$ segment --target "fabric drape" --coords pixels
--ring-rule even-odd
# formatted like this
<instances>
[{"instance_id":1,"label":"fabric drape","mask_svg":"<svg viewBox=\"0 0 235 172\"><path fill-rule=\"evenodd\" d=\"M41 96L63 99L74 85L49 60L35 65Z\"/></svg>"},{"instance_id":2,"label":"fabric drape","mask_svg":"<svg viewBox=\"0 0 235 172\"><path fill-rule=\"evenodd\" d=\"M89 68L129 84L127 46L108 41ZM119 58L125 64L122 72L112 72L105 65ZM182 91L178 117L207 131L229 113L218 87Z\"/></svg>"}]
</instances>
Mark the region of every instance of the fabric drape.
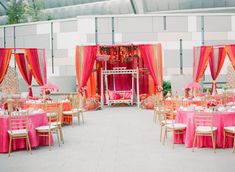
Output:
<instances>
[{"instance_id":1,"label":"fabric drape","mask_svg":"<svg viewBox=\"0 0 235 172\"><path fill-rule=\"evenodd\" d=\"M29 68L29 66L26 58L24 53L16 53L14 54L16 61L17 65L21 74L23 78L27 84L29 93L29 97L30 96L32 97L33 95L31 86L32 82L32 74Z\"/></svg>"},{"instance_id":2,"label":"fabric drape","mask_svg":"<svg viewBox=\"0 0 235 172\"><path fill-rule=\"evenodd\" d=\"M203 46L199 47L195 47L194 49L194 53L193 68L193 81L195 82L199 82L202 77L204 73L204 71L205 71L209 61L211 50L212 52L212 46Z\"/></svg>"},{"instance_id":3,"label":"fabric drape","mask_svg":"<svg viewBox=\"0 0 235 172\"><path fill-rule=\"evenodd\" d=\"M88 80L91 75L95 60L97 51L97 46L77 46L76 49L76 58L75 62L76 66L76 73L78 85L79 90L82 91L87 85Z\"/></svg>"},{"instance_id":4,"label":"fabric drape","mask_svg":"<svg viewBox=\"0 0 235 172\"><path fill-rule=\"evenodd\" d=\"M42 86L43 85L47 83L46 72L46 67L45 54L45 50L40 50L32 48L28 49L25 49L25 52L28 63L33 76L38 84Z\"/></svg>"},{"instance_id":5,"label":"fabric drape","mask_svg":"<svg viewBox=\"0 0 235 172\"><path fill-rule=\"evenodd\" d=\"M231 44L233 45L226 45L225 48L226 51L230 60L233 67L235 70L235 44Z\"/></svg>"},{"instance_id":6,"label":"fabric drape","mask_svg":"<svg viewBox=\"0 0 235 172\"><path fill-rule=\"evenodd\" d=\"M157 44L153 45L139 45L140 51L143 58L144 62L146 65L153 80L156 86L156 88L162 87L162 63L161 44ZM159 91L158 89L155 91Z\"/></svg>"},{"instance_id":7,"label":"fabric drape","mask_svg":"<svg viewBox=\"0 0 235 172\"><path fill-rule=\"evenodd\" d=\"M216 80L221 70L224 63L225 58L226 56L226 52L224 47L216 48L214 47L210 54L209 62L211 74L212 80L213 78L212 89L212 94L214 95L216 92Z\"/></svg>"},{"instance_id":8,"label":"fabric drape","mask_svg":"<svg viewBox=\"0 0 235 172\"><path fill-rule=\"evenodd\" d=\"M12 50L9 48L0 48L0 82L1 84L3 80L8 68L11 56L11 54Z\"/></svg>"}]
</instances>

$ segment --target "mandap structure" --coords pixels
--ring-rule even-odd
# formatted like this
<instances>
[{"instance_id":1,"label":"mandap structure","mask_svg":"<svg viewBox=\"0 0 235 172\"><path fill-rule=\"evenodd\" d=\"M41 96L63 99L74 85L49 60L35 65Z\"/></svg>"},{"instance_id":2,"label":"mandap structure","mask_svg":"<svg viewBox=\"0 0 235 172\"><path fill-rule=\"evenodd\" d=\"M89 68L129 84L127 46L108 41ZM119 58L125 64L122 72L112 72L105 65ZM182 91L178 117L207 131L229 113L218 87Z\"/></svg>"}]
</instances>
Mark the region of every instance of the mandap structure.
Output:
<instances>
[{"instance_id":1,"label":"mandap structure","mask_svg":"<svg viewBox=\"0 0 235 172\"><path fill-rule=\"evenodd\" d=\"M104 104L111 105L117 103L126 103L132 105L136 103L139 108L139 98L141 94L159 94L162 89L162 48L160 43L156 44L135 44L113 45L98 45L76 46L76 74L79 94L89 97L101 97L101 108Z\"/></svg>"},{"instance_id":2,"label":"mandap structure","mask_svg":"<svg viewBox=\"0 0 235 172\"><path fill-rule=\"evenodd\" d=\"M28 87L29 94L32 98L33 95L31 86L32 82L32 76L33 76L36 82L41 86L47 83L46 67L45 50L46 49L28 48L0 48L0 84L1 84L5 76L8 69L9 65L12 55L14 55L16 63L20 72Z\"/></svg>"}]
</instances>

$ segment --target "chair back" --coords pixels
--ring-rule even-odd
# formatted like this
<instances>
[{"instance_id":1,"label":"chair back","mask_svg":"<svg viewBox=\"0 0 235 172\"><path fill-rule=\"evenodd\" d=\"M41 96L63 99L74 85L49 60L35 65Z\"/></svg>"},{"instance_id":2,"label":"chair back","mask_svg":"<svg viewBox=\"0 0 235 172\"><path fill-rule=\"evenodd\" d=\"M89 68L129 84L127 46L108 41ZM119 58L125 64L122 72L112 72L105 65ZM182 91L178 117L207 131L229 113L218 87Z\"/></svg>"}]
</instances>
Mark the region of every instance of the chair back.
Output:
<instances>
[{"instance_id":1,"label":"chair back","mask_svg":"<svg viewBox=\"0 0 235 172\"><path fill-rule=\"evenodd\" d=\"M16 111L9 113L9 120L10 126L9 124L10 128L10 131L15 130L24 129L28 130L28 121L29 123L28 116L28 112L27 110L24 110L20 111Z\"/></svg>"},{"instance_id":2,"label":"chair back","mask_svg":"<svg viewBox=\"0 0 235 172\"><path fill-rule=\"evenodd\" d=\"M164 120L165 120L165 109L164 105L159 105L155 107L155 111L158 116L160 122Z\"/></svg>"},{"instance_id":3,"label":"chair back","mask_svg":"<svg viewBox=\"0 0 235 172\"><path fill-rule=\"evenodd\" d=\"M13 100L12 99L8 99L7 102L7 109L9 114L14 111L13 106Z\"/></svg>"},{"instance_id":4,"label":"chair back","mask_svg":"<svg viewBox=\"0 0 235 172\"><path fill-rule=\"evenodd\" d=\"M71 104L73 110L74 109L80 108L80 97L73 97Z\"/></svg>"},{"instance_id":5,"label":"chair back","mask_svg":"<svg viewBox=\"0 0 235 172\"><path fill-rule=\"evenodd\" d=\"M206 110L208 111L196 111L195 115L194 116L194 122L196 127L201 126L206 126L213 127L213 115L211 110Z\"/></svg>"},{"instance_id":6,"label":"chair back","mask_svg":"<svg viewBox=\"0 0 235 172\"><path fill-rule=\"evenodd\" d=\"M174 120L174 115L175 117L174 112L175 106L173 102L172 104L166 105L164 106L165 110L165 118L169 120Z\"/></svg>"},{"instance_id":7,"label":"chair back","mask_svg":"<svg viewBox=\"0 0 235 172\"><path fill-rule=\"evenodd\" d=\"M62 118L62 113L61 105L60 105L57 103L46 103L45 106L45 111L47 112L47 116L49 125L53 125L51 124L54 123L58 124L60 118ZM59 117L60 115L61 117Z\"/></svg>"}]
</instances>

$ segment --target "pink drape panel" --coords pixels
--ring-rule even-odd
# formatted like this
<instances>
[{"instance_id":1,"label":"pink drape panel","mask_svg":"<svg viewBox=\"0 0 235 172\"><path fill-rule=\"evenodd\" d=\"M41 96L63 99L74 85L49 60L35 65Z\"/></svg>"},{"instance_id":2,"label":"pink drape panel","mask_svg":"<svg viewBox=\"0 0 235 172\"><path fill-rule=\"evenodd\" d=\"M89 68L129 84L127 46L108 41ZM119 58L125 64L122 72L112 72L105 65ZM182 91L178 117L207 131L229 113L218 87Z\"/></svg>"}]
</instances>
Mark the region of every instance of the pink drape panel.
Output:
<instances>
[{"instance_id":1,"label":"pink drape panel","mask_svg":"<svg viewBox=\"0 0 235 172\"><path fill-rule=\"evenodd\" d=\"M157 45L139 45L140 51L143 58L144 62L145 63L156 86L156 87L161 86L162 86L162 57L161 53L159 53L161 49L161 45L159 44L155 44Z\"/></svg>"},{"instance_id":2,"label":"pink drape panel","mask_svg":"<svg viewBox=\"0 0 235 172\"><path fill-rule=\"evenodd\" d=\"M46 65L45 56L45 52L44 50L40 50L32 48L33 49L25 49L26 57L31 70L34 77L37 83L42 86L43 85L47 83L46 74Z\"/></svg>"},{"instance_id":3,"label":"pink drape panel","mask_svg":"<svg viewBox=\"0 0 235 172\"><path fill-rule=\"evenodd\" d=\"M193 69L193 81L195 82L199 82L203 75L206 68L207 67L210 56L211 50L212 50L212 46L202 46L200 47L196 47L194 48L194 52Z\"/></svg>"},{"instance_id":4,"label":"pink drape panel","mask_svg":"<svg viewBox=\"0 0 235 172\"><path fill-rule=\"evenodd\" d=\"M13 51L9 48L0 48L0 82L1 84L3 80L8 68L11 56L11 51Z\"/></svg>"},{"instance_id":5,"label":"pink drape panel","mask_svg":"<svg viewBox=\"0 0 235 172\"><path fill-rule=\"evenodd\" d=\"M221 48L213 48L213 49L210 54L210 58L209 60L211 75L213 80L212 87L212 94L215 94L216 92L216 80L221 70L224 63L225 58L226 56L226 52L224 47L219 47Z\"/></svg>"},{"instance_id":6,"label":"pink drape panel","mask_svg":"<svg viewBox=\"0 0 235 172\"><path fill-rule=\"evenodd\" d=\"M84 87L86 87L88 79L89 79L90 75L91 75L95 60L97 51L97 46L77 46L76 53L76 71L78 83L78 88L80 89L84 89Z\"/></svg>"},{"instance_id":7,"label":"pink drape panel","mask_svg":"<svg viewBox=\"0 0 235 172\"><path fill-rule=\"evenodd\" d=\"M33 97L31 96L33 96L31 85L32 81L32 73L30 71L26 58L24 53L16 53L14 54L15 56L16 62L20 72L28 86L29 96Z\"/></svg>"}]
</instances>

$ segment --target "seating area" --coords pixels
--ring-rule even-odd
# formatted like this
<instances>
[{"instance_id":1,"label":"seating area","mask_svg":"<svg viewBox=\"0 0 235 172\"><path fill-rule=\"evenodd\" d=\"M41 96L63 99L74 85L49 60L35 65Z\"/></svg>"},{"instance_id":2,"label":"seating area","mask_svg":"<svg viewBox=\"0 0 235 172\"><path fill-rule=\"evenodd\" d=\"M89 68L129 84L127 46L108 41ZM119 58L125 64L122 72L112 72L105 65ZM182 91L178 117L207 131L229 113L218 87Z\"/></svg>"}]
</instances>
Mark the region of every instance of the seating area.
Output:
<instances>
[{"instance_id":1,"label":"seating area","mask_svg":"<svg viewBox=\"0 0 235 172\"><path fill-rule=\"evenodd\" d=\"M0 172L49 172L53 171L60 172L154 172L158 171L171 172L178 171L182 172L235 171L234 161L235 149L235 0L89 0L0 0Z\"/></svg>"}]
</instances>

